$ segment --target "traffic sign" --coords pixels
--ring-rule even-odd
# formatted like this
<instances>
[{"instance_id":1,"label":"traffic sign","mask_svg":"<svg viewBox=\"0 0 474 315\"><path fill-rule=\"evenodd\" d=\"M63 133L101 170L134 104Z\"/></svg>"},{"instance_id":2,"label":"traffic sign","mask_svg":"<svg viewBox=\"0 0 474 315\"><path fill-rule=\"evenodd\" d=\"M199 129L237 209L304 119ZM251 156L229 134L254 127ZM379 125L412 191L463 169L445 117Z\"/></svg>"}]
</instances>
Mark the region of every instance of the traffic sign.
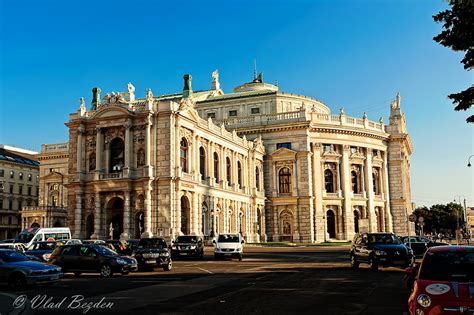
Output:
<instances>
[{"instance_id":1,"label":"traffic sign","mask_svg":"<svg viewBox=\"0 0 474 315\"><path fill-rule=\"evenodd\" d=\"M418 216L418 222L420 222L420 223L424 222L424 217L420 216L419 218Z\"/></svg>"}]
</instances>

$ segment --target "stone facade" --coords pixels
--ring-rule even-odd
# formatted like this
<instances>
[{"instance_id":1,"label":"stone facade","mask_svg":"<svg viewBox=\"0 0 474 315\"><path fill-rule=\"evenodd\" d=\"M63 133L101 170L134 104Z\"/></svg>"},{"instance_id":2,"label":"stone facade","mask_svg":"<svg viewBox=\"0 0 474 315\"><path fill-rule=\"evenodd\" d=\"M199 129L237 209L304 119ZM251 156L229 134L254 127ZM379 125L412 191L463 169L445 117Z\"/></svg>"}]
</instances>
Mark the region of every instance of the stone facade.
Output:
<instances>
[{"instance_id":1,"label":"stone facade","mask_svg":"<svg viewBox=\"0 0 474 315\"><path fill-rule=\"evenodd\" d=\"M5 145L0 145L0 240L10 238L14 238L21 230L21 209L25 206L36 206L38 202L38 188L39 182L38 178L39 170L39 164L36 157L37 152L22 149Z\"/></svg>"},{"instance_id":2,"label":"stone facade","mask_svg":"<svg viewBox=\"0 0 474 315\"><path fill-rule=\"evenodd\" d=\"M39 172L39 199L37 205L24 206L21 211L22 221L22 229L33 227L57 227L68 226L67 219L67 187L66 189L69 156L68 143L60 143L58 144L43 144L38 159L40 163Z\"/></svg>"}]
</instances>

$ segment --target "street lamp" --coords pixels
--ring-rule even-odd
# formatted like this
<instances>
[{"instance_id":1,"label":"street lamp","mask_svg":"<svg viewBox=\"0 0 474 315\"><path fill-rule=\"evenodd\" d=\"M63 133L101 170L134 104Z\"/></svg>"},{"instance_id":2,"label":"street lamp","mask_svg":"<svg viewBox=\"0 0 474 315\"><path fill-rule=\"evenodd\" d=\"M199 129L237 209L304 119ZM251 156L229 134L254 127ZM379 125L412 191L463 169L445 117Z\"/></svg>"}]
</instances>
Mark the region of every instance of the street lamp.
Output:
<instances>
[{"instance_id":1,"label":"street lamp","mask_svg":"<svg viewBox=\"0 0 474 315\"><path fill-rule=\"evenodd\" d=\"M471 165L470 161L473 156L474 158L474 155L470 155L468 158L468 162L467 166L470 167L471 167Z\"/></svg>"}]
</instances>

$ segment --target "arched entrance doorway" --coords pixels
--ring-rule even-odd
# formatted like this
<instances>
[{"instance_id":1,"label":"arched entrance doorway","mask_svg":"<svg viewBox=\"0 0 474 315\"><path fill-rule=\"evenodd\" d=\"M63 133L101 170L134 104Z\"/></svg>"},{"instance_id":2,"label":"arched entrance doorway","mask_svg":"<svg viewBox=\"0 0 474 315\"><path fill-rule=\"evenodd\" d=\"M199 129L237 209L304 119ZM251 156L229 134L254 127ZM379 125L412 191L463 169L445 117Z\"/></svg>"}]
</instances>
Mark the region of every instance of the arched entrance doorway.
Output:
<instances>
[{"instance_id":1,"label":"arched entrance doorway","mask_svg":"<svg viewBox=\"0 0 474 315\"><path fill-rule=\"evenodd\" d=\"M189 235L190 233L189 223L190 211L190 207L188 198L186 196L182 196L181 199L181 232L185 235Z\"/></svg>"},{"instance_id":2,"label":"arched entrance doorway","mask_svg":"<svg viewBox=\"0 0 474 315\"><path fill-rule=\"evenodd\" d=\"M358 211L356 210L354 210L354 229L355 233L359 233L359 220L360 216Z\"/></svg>"},{"instance_id":3,"label":"arched entrance doorway","mask_svg":"<svg viewBox=\"0 0 474 315\"><path fill-rule=\"evenodd\" d=\"M107 210L108 226L107 224L108 232L108 238L119 239L121 234L123 233L123 215L124 205L123 198L115 197L110 200L108 204Z\"/></svg>"},{"instance_id":4,"label":"arched entrance doorway","mask_svg":"<svg viewBox=\"0 0 474 315\"><path fill-rule=\"evenodd\" d=\"M329 234L329 238L335 239L336 237L336 221L334 212L332 210L328 210L326 214L327 228L327 233Z\"/></svg>"},{"instance_id":5,"label":"arched entrance doorway","mask_svg":"<svg viewBox=\"0 0 474 315\"><path fill-rule=\"evenodd\" d=\"M89 214L86 219L86 238L90 238L91 236L94 232L94 216L93 214Z\"/></svg>"},{"instance_id":6,"label":"arched entrance doorway","mask_svg":"<svg viewBox=\"0 0 474 315\"><path fill-rule=\"evenodd\" d=\"M36 222L33 223L33 225L32 223L30 227L33 228L40 228L40 225Z\"/></svg>"},{"instance_id":7,"label":"arched entrance doorway","mask_svg":"<svg viewBox=\"0 0 474 315\"><path fill-rule=\"evenodd\" d=\"M141 210L140 212L136 213L135 218L135 233L134 237L138 239L139 239L144 232L144 214Z\"/></svg>"}]
</instances>

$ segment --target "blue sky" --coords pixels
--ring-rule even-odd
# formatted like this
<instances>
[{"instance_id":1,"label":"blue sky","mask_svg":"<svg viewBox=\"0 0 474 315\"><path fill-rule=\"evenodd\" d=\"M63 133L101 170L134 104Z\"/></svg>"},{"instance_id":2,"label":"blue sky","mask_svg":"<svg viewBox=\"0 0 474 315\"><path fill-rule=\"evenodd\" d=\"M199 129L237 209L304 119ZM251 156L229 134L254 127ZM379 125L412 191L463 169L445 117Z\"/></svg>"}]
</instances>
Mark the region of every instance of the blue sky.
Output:
<instances>
[{"instance_id":1,"label":"blue sky","mask_svg":"<svg viewBox=\"0 0 474 315\"><path fill-rule=\"evenodd\" d=\"M388 122L390 101L399 90L415 150L411 163L413 200L419 205L450 202L457 195L463 195L474 205L473 180L474 168L467 169L467 157L474 152L473 125L465 124L466 112L454 112L446 95L465 88L472 83L472 74L464 71L459 61L463 56L435 43L431 38L441 31L441 26L433 22L432 16L447 7L446 1L388 1L193 1L46 1L0 0L0 142L39 151L41 143L66 142L68 114L77 110L82 95L90 105L92 87L99 85L103 92L125 91L127 82L134 83L138 96L144 96L146 88L152 88L155 95L181 90L183 73L192 73L194 90L210 88L212 70L219 69L222 88L229 93L233 87L252 79L253 59L257 59L258 69L264 73L264 80L271 83L278 81L281 90L311 96L323 101L334 111L344 105L347 114L361 117L366 110L370 119L377 121L381 115Z\"/></svg>"}]
</instances>

